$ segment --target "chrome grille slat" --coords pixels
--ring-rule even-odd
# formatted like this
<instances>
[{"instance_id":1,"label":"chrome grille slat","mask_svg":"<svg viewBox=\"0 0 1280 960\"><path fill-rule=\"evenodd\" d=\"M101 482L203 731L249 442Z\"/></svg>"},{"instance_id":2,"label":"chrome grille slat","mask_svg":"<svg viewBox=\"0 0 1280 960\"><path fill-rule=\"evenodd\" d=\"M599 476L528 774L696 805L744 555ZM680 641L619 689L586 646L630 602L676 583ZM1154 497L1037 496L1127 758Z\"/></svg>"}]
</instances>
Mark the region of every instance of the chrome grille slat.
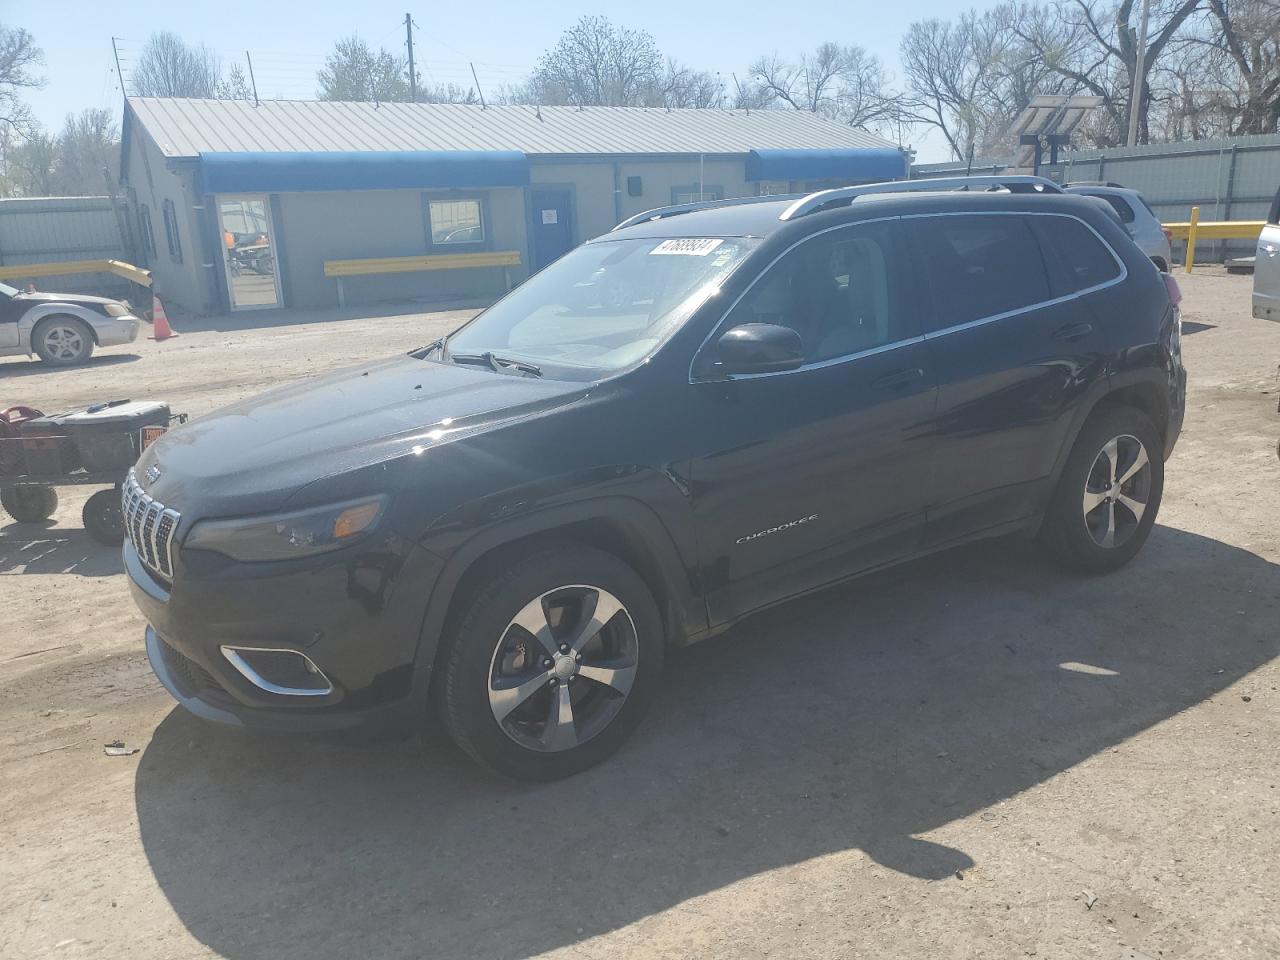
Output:
<instances>
[{"instance_id":1,"label":"chrome grille slat","mask_svg":"<svg viewBox=\"0 0 1280 960\"><path fill-rule=\"evenodd\" d=\"M127 534L140 559L153 572L166 579L171 578L173 573L173 542L181 518L178 512L169 508L142 491L135 474L131 469L126 479L122 493L122 506Z\"/></svg>"}]
</instances>

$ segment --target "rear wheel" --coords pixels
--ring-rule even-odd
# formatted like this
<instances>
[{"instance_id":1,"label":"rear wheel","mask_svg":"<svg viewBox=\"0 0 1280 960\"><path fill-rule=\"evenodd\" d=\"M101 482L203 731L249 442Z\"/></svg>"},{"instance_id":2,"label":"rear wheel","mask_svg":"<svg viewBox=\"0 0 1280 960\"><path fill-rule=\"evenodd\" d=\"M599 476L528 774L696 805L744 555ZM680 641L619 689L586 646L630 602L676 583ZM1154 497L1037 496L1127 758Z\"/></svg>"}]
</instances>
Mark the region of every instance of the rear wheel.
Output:
<instances>
[{"instance_id":1,"label":"rear wheel","mask_svg":"<svg viewBox=\"0 0 1280 960\"><path fill-rule=\"evenodd\" d=\"M57 316L44 319L37 324L32 333L32 347L44 362L57 366L70 366L84 363L91 357L94 347L94 340L92 332L87 324L77 318Z\"/></svg>"},{"instance_id":2,"label":"rear wheel","mask_svg":"<svg viewBox=\"0 0 1280 960\"><path fill-rule=\"evenodd\" d=\"M33 523L48 519L55 513L58 503L57 493L52 487L38 486L17 486L0 491L0 503L13 519L19 522Z\"/></svg>"},{"instance_id":3,"label":"rear wheel","mask_svg":"<svg viewBox=\"0 0 1280 960\"><path fill-rule=\"evenodd\" d=\"M1132 407L1117 406L1099 413L1085 425L1067 461L1039 537L1051 557L1067 568L1084 573L1109 573L1128 562L1142 547L1154 523L1162 497L1164 474L1162 440L1147 416Z\"/></svg>"},{"instance_id":4,"label":"rear wheel","mask_svg":"<svg viewBox=\"0 0 1280 960\"><path fill-rule=\"evenodd\" d=\"M447 729L455 742L481 763L504 775L524 780L552 780L580 772L610 756L634 730L655 694L664 646L662 622L655 601L640 576L614 556L578 544L564 544L517 559L464 601L465 610L445 639L441 704Z\"/></svg>"}]
</instances>

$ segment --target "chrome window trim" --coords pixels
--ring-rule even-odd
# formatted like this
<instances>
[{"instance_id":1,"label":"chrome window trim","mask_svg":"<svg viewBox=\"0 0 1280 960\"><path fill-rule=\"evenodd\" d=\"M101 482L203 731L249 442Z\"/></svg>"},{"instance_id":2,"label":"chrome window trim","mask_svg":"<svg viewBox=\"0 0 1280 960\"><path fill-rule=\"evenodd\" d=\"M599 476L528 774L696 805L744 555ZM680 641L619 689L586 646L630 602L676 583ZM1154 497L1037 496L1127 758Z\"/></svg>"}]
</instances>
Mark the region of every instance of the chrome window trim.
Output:
<instances>
[{"instance_id":1,"label":"chrome window trim","mask_svg":"<svg viewBox=\"0 0 1280 960\"><path fill-rule=\"evenodd\" d=\"M299 651L287 648L273 648L221 645L220 651L226 660L253 685L267 692L275 694L291 696L325 696L332 692L334 688L330 680L307 655ZM241 651L252 652L284 653L293 654L305 660L327 686L323 689L297 688L281 686L265 679L241 655Z\"/></svg>"},{"instance_id":2,"label":"chrome window trim","mask_svg":"<svg viewBox=\"0 0 1280 960\"><path fill-rule=\"evenodd\" d=\"M837 225L809 234L790 245L766 265L725 311L692 355L689 370L689 384L726 382L788 375L831 366L941 337L1019 315L1034 310L1056 305L1111 287L1124 281L1129 275L1126 265L1107 240L1088 222L1073 214L1054 211L949 211L898 215L867 219ZM718 379L695 378L693 368L699 356L725 323L732 312L762 278L784 257L802 244L814 238L834 231L853 228L862 224L960 216L1021 216L1060 217L1075 220L1083 225L1099 240L1118 266L1120 273L1113 279L1078 291L997 314L942 328L859 352L802 365L792 370L736 375Z\"/></svg>"}]
</instances>

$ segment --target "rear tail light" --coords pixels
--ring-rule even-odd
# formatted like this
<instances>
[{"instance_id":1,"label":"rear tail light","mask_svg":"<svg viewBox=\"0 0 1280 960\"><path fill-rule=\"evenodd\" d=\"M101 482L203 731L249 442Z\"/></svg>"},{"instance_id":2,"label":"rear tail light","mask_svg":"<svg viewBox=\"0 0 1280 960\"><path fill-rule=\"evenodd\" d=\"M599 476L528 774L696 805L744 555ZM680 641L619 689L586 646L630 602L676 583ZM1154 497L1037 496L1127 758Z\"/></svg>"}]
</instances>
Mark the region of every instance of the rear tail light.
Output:
<instances>
[{"instance_id":1,"label":"rear tail light","mask_svg":"<svg viewBox=\"0 0 1280 960\"><path fill-rule=\"evenodd\" d=\"M1162 231L1165 236L1167 241L1172 243L1173 239L1173 234L1170 228L1162 227Z\"/></svg>"},{"instance_id":2,"label":"rear tail light","mask_svg":"<svg viewBox=\"0 0 1280 960\"><path fill-rule=\"evenodd\" d=\"M1175 278L1170 273L1163 273L1162 276L1167 290L1171 305L1176 308L1181 306L1182 294L1180 288Z\"/></svg>"}]
</instances>

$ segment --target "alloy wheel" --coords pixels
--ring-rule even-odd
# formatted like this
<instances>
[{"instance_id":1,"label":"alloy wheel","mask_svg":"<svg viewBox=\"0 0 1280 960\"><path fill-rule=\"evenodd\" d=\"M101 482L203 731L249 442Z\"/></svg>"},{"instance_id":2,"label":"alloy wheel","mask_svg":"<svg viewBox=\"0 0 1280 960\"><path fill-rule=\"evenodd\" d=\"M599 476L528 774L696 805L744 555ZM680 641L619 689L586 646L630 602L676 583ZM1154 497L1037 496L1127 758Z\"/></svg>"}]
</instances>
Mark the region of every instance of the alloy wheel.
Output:
<instances>
[{"instance_id":1,"label":"alloy wheel","mask_svg":"<svg viewBox=\"0 0 1280 960\"><path fill-rule=\"evenodd\" d=\"M80 357L84 351L85 347L84 337L80 330L68 325L53 325L45 331L42 340L44 347L51 358L60 361L71 361Z\"/></svg>"},{"instance_id":2,"label":"alloy wheel","mask_svg":"<svg viewBox=\"0 0 1280 960\"><path fill-rule=\"evenodd\" d=\"M558 752L573 749L604 730L620 711L629 694L637 674L639 646L634 621L616 596L600 587L578 584L555 588L530 601L513 618L500 636L490 667L488 697L493 716L505 734L520 745L535 751Z\"/></svg>"},{"instance_id":3,"label":"alloy wheel","mask_svg":"<svg viewBox=\"0 0 1280 960\"><path fill-rule=\"evenodd\" d=\"M1109 440L1100 450L1087 476L1082 504L1086 527L1094 543L1106 549L1116 548L1125 543L1136 531L1147 508L1151 490L1151 466L1147 450L1137 438L1130 435L1120 435Z\"/></svg>"}]
</instances>

